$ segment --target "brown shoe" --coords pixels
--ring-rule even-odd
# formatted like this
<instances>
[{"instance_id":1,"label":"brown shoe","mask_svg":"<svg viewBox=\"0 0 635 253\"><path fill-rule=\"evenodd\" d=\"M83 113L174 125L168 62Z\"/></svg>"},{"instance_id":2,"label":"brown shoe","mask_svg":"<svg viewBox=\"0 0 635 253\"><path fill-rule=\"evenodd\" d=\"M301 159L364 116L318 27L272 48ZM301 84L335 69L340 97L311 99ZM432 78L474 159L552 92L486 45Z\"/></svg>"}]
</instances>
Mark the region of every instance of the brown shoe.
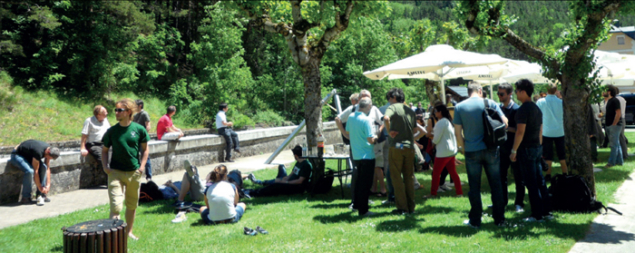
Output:
<instances>
[{"instance_id":1,"label":"brown shoe","mask_svg":"<svg viewBox=\"0 0 635 253\"><path fill-rule=\"evenodd\" d=\"M23 205L29 205L36 204L36 202L32 200L30 199L32 198L23 198L19 203Z\"/></svg>"},{"instance_id":2,"label":"brown shoe","mask_svg":"<svg viewBox=\"0 0 635 253\"><path fill-rule=\"evenodd\" d=\"M231 163L235 162L235 160L231 159L226 159L225 162L227 163Z\"/></svg>"}]
</instances>

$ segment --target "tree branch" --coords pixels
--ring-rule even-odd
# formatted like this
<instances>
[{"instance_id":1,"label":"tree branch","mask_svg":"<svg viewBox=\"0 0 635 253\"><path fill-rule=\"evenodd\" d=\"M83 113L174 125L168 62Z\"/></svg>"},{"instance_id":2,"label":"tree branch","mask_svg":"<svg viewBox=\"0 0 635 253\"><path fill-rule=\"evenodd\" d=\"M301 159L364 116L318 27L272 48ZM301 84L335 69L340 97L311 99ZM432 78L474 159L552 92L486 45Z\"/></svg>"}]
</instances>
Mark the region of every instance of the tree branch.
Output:
<instances>
[{"instance_id":1,"label":"tree branch","mask_svg":"<svg viewBox=\"0 0 635 253\"><path fill-rule=\"evenodd\" d=\"M599 35L603 30L604 22L607 16L614 14L621 6L621 1L617 0L618 1L610 1L604 2L599 6L598 11L587 14L587 18L585 27L583 34L576 41L566 53L566 59L571 62L578 63L590 48L598 43ZM589 6L590 2L589 0L586 4L586 8L593 8Z\"/></svg>"},{"instance_id":2,"label":"tree branch","mask_svg":"<svg viewBox=\"0 0 635 253\"><path fill-rule=\"evenodd\" d=\"M554 60L547 60L545 56L545 51L544 51L528 42L514 33L509 27L505 26L494 28L495 32L491 31L485 31L476 25L476 20L480 10L478 0L469 0L469 10L465 24L468 30L472 33L477 35L492 36L500 37L523 53L540 61L547 66L554 69L559 69L559 63ZM500 12L498 9L493 8L488 10L487 14L488 16L488 23L492 23L499 24Z\"/></svg>"},{"instance_id":3,"label":"tree branch","mask_svg":"<svg viewBox=\"0 0 635 253\"><path fill-rule=\"evenodd\" d=\"M352 0L348 0L346 4L346 8L343 15L339 10L336 12L335 19L336 24L332 27L326 29L322 37L318 42L312 49L317 55L321 57L323 55L330 44L340 33L347 29L350 19L354 4ZM339 9L339 5L336 0L334 0L334 4L337 9Z\"/></svg>"}]
</instances>

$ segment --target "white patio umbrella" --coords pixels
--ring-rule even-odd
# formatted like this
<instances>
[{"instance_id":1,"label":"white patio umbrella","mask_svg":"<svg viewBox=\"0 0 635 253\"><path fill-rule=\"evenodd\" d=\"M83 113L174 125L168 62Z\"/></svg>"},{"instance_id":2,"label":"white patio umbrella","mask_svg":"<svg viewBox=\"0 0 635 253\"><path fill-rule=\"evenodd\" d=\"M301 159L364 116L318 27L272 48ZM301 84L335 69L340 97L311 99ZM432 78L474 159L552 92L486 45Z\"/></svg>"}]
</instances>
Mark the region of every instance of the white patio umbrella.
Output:
<instances>
[{"instance_id":1,"label":"white patio umbrella","mask_svg":"<svg viewBox=\"0 0 635 253\"><path fill-rule=\"evenodd\" d=\"M598 77L604 83L614 83L613 80L621 80L617 83L628 83L635 75L635 55L624 55L616 53L609 52L597 50L594 53L594 59L596 62L596 70L600 69L599 70Z\"/></svg>"},{"instance_id":2,"label":"white patio umbrella","mask_svg":"<svg viewBox=\"0 0 635 253\"><path fill-rule=\"evenodd\" d=\"M493 94L493 85L508 81L502 77L518 74L525 74L533 73L541 76L541 68L538 64L534 63L530 63L526 61L509 60L502 64L498 64L478 68L487 68L487 74L479 74L462 77L465 79L469 79L475 81L484 85L488 85L491 94Z\"/></svg>"},{"instance_id":3,"label":"white patio umbrella","mask_svg":"<svg viewBox=\"0 0 635 253\"><path fill-rule=\"evenodd\" d=\"M374 80L381 80L387 77L390 79L415 79L427 79L440 80L442 85L441 92L441 99L445 104L445 92L443 84L445 79L449 78L451 73L455 73L456 78L461 76L461 70L454 70L457 68L461 68L479 66L485 66L495 64L502 64L508 60L494 54L483 54L458 50L448 45L434 45L428 47L424 52L395 62L374 70L364 72L363 74L367 77Z\"/></svg>"}]
</instances>

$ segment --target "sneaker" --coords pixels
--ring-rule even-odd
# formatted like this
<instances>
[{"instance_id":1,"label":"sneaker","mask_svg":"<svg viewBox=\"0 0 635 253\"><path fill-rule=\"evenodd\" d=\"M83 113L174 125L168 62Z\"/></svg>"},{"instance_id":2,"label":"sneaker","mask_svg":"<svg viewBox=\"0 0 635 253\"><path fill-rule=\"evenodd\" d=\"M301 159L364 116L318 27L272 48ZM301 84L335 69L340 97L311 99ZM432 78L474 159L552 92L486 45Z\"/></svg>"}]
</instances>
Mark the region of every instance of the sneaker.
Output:
<instances>
[{"instance_id":1,"label":"sneaker","mask_svg":"<svg viewBox=\"0 0 635 253\"><path fill-rule=\"evenodd\" d=\"M370 211L369 211L364 214L359 216L368 217L373 216L376 214Z\"/></svg>"},{"instance_id":2,"label":"sneaker","mask_svg":"<svg viewBox=\"0 0 635 253\"><path fill-rule=\"evenodd\" d=\"M524 212L524 208L523 207L519 205L515 205L515 209L517 213L522 213Z\"/></svg>"},{"instance_id":3,"label":"sneaker","mask_svg":"<svg viewBox=\"0 0 635 253\"><path fill-rule=\"evenodd\" d=\"M244 234L246 235L255 236L257 233L258 232L248 227L244 227Z\"/></svg>"},{"instance_id":4,"label":"sneaker","mask_svg":"<svg viewBox=\"0 0 635 253\"><path fill-rule=\"evenodd\" d=\"M180 223L187 220L186 213L187 212L180 212L176 215L175 219L172 220L172 223Z\"/></svg>"},{"instance_id":5,"label":"sneaker","mask_svg":"<svg viewBox=\"0 0 635 253\"><path fill-rule=\"evenodd\" d=\"M44 198L42 196L38 196L36 200L37 207L38 206L43 206L45 202L44 203Z\"/></svg>"},{"instance_id":6,"label":"sneaker","mask_svg":"<svg viewBox=\"0 0 635 253\"><path fill-rule=\"evenodd\" d=\"M259 233L262 234L268 234L268 231L265 230L259 226L257 226L255 230Z\"/></svg>"},{"instance_id":7,"label":"sneaker","mask_svg":"<svg viewBox=\"0 0 635 253\"><path fill-rule=\"evenodd\" d=\"M349 209L353 211L357 211L357 209L355 208L353 203L351 203L349 207Z\"/></svg>"},{"instance_id":8,"label":"sneaker","mask_svg":"<svg viewBox=\"0 0 635 253\"><path fill-rule=\"evenodd\" d=\"M446 181L442 186L448 187L449 188L454 187L454 184L450 182Z\"/></svg>"},{"instance_id":9,"label":"sneaker","mask_svg":"<svg viewBox=\"0 0 635 253\"><path fill-rule=\"evenodd\" d=\"M195 175L195 171L194 173L193 167L189 161L190 160L185 160L183 164L183 166L186 171L190 177L193 177Z\"/></svg>"},{"instance_id":10,"label":"sneaker","mask_svg":"<svg viewBox=\"0 0 635 253\"><path fill-rule=\"evenodd\" d=\"M440 187L439 187L437 191L439 193L446 192L446 190L444 188Z\"/></svg>"},{"instance_id":11,"label":"sneaker","mask_svg":"<svg viewBox=\"0 0 635 253\"><path fill-rule=\"evenodd\" d=\"M234 149L234 152L238 154L242 154L241 153L239 149Z\"/></svg>"},{"instance_id":12,"label":"sneaker","mask_svg":"<svg viewBox=\"0 0 635 253\"><path fill-rule=\"evenodd\" d=\"M480 227L481 226L476 226L471 224L469 219L465 220L464 220L463 224L467 226L475 229L479 229Z\"/></svg>"},{"instance_id":13,"label":"sneaker","mask_svg":"<svg viewBox=\"0 0 635 253\"><path fill-rule=\"evenodd\" d=\"M257 179L256 180L255 175L250 173L248 176L248 179L253 182L255 182Z\"/></svg>"},{"instance_id":14,"label":"sneaker","mask_svg":"<svg viewBox=\"0 0 635 253\"><path fill-rule=\"evenodd\" d=\"M440 186L439 188L444 190L446 191L450 191L453 190L449 187L445 185Z\"/></svg>"},{"instance_id":15,"label":"sneaker","mask_svg":"<svg viewBox=\"0 0 635 253\"><path fill-rule=\"evenodd\" d=\"M539 220L533 217L527 217L529 218L524 218L523 221L527 223L532 223L536 222L540 223L544 222L544 219L541 219Z\"/></svg>"},{"instance_id":16,"label":"sneaker","mask_svg":"<svg viewBox=\"0 0 635 253\"><path fill-rule=\"evenodd\" d=\"M395 209L391 211L391 214L400 215L406 214L407 212L407 211L396 209Z\"/></svg>"},{"instance_id":17,"label":"sneaker","mask_svg":"<svg viewBox=\"0 0 635 253\"><path fill-rule=\"evenodd\" d=\"M234 160L230 158L231 159L226 159L225 162L228 163L232 163L236 161Z\"/></svg>"},{"instance_id":18,"label":"sneaker","mask_svg":"<svg viewBox=\"0 0 635 253\"><path fill-rule=\"evenodd\" d=\"M49 203L51 200L45 195L47 194L42 194L40 195L44 198L44 202Z\"/></svg>"},{"instance_id":19,"label":"sneaker","mask_svg":"<svg viewBox=\"0 0 635 253\"><path fill-rule=\"evenodd\" d=\"M393 200L385 200L380 203L383 205L391 205L395 204L395 201Z\"/></svg>"}]
</instances>

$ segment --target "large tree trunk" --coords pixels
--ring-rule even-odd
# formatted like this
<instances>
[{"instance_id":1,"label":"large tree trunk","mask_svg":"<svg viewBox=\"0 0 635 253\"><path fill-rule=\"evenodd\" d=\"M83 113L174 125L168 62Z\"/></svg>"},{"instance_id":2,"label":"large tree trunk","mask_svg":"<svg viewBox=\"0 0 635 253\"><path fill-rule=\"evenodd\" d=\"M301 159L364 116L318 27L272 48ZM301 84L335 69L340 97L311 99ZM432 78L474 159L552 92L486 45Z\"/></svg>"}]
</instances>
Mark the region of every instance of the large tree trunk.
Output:
<instances>
[{"instance_id":1,"label":"large tree trunk","mask_svg":"<svg viewBox=\"0 0 635 253\"><path fill-rule=\"evenodd\" d=\"M321 78L319 66L320 66L321 59L311 56L307 63L301 66L304 85L305 85L304 94L306 129L307 143L310 147L317 146L316 137L322 134L322 109L321 100L322 100L321 93Z\"/></svg>"},{"instance_id":2,"label":"large tree trunk","mask_svg":"<svg viewBox=\"0 0 635 253\"><path fill-rule=\"evenodd\" d=\"M588 112L587 103L589 94L586 88L582 87L582 80L570 78L568 74L563 74L562 81L564 121L565 137L565 146L567 150L567 164L569 171L585 178L589 187L595 196L596 191L593 170L592 159L590 153L590 139L588 134L587 121Z\"/></svg>"}]
</instances>

